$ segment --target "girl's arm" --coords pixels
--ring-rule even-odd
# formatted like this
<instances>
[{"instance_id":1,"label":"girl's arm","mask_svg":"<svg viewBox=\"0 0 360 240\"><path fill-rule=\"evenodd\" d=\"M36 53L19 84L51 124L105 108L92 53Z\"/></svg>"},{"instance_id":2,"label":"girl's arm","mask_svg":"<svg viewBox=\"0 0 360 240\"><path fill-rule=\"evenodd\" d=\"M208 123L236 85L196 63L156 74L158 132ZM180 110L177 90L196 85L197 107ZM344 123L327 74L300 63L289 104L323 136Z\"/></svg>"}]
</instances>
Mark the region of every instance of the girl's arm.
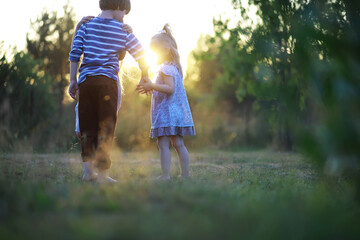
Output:
<instances>
[{"instance_id":1,"label":"girl's arm","mask_svg":"<svg viewBox=\"0 0 360 240\"><path fill-rule=\"evenodd\" d=\"M91 21L91 20L96 17L93 16L86 16L84 17L80 20L76 26L74 34L75 37L77 31L78 31L83 23L87 23ZM122 27L124 31L129 33L133 33L133 30L131 26L127 24L123 24L123 27Z\"/></svg>"},{"instance_id":2,"label":"girl's arm","mask_svg":"<svg viewBox=\"0 0 360 240\"><path fill-rule=\"evenodd\" d=\"M125 32L129 33L133 33L133 30L131 26L127 24L123 24L123 26L122 27Z\"/></svg>"},{"instance_id":3,"label":"girl's arm","mask_svg":"<svg viewBox=\"0 0 360 240\"><path fill-rule=\"evenodd\" d=\"M95 16L86 16L84 17L80 20L76 26L73 37L73 42L75 37L75 36L77 32L80 28L83 23L87 23L91 21L94 17Z\"/></svg>"},{"instance_id":4,"label":"girl's arm","mask_svg":"<svg viewBox=\"0 0 360 240\"><path fill-rule=\"evenodd\" d=\"M150 81L145 82L142 86L138 86L138 90L143 90L148 91L153 90L167 94L172 94L174 91L174 78L171 76L166 75L162 73L160 74L163 74L163 78L162 78L164 82L163 84L154 83Z\"/></svg>"}]
</instances>

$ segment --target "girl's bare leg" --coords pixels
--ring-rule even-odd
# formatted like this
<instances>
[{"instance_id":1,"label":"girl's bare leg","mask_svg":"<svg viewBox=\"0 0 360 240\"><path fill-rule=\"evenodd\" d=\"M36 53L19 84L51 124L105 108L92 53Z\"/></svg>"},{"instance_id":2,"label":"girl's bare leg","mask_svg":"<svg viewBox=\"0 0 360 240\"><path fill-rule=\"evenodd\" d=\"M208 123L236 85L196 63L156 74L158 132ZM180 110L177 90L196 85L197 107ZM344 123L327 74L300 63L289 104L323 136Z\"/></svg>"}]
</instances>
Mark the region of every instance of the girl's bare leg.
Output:
<instances>
[{"instance_id":1,"label":"girl's bare leg","mask_svg":"<svg viewBox=\"0 0 360 240\"><path fill-rule=\"evenodd\" d=\"M165 136L158 138L158 146L160 151L160 155L162 172L161 178L163 179L170 180L170 174L171 162L170 143L170 138Z\"/></svg>"},{"instance_id":2,"label":"girl's bare leg","mask_svg":"<svg viewBox=\"0 0 360 240\"><path fill-rule=\"evenodd\" d=\"M189 164L190 160L188 151L184 143L183 137L179 136L172 136L171 140L173 145L176 150L179 157L181 169L181 175L184 177L190 177L189 168Z\"/></svg>"}]
</instances>

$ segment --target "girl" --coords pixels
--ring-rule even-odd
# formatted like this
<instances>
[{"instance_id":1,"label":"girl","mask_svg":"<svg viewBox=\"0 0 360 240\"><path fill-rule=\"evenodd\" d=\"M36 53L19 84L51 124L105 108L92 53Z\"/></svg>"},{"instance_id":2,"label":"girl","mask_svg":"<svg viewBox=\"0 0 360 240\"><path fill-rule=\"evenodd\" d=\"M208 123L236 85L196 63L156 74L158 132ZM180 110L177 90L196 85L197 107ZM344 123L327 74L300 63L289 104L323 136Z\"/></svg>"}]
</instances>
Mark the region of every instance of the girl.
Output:
<instances>
[{"instance_id":1,"label":"girl","mask_svg":"<svg viewBox=\"0 0 360 240\"><path fill-rule=\"evenodd\" d=\"M138 93L146 93L153 90L151 110L151 117L152 125L150 135L151 138L157 138L161 161L162 175L157 179L166 180L170 180L170 168L171 164L170 141L176 150L180 160L181 170L181 177L190 177L189 168L189 154L184 144L183 135L195 135L195 130L186 94L183 83L183 77L177 45L168 24L166 24L161 32L152 37L150 47L158 56L158 64L161 64L159 73L155 83L149 81L137 87Z\"/></svg>"}]
</instances>

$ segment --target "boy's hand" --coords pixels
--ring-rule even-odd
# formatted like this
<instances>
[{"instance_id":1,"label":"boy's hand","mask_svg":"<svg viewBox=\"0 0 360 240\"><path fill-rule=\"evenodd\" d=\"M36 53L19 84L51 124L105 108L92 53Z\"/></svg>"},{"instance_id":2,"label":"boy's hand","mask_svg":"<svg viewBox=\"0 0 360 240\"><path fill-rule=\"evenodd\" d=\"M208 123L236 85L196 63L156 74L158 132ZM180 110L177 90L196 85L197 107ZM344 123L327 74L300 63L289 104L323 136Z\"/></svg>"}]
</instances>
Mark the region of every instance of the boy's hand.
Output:
<instances>
[{"instance_id":1,"label":"boy's hand","mask_svg":"<svg viewBox=\"0 0 360 240\"><path fill-rule=\"evenodd\" d=\"M127 24L123 24L123 26L122 27L125 32L129 33L133 33L133 30L131 26Z\"/></svg>"},{"instance_id":2,"label":"boy's hand","mask_svg":"<svg viewBox=\"0 0 360 240\"><path fill-rule=\"evenodd\" d=\"M68 92L72 99L73 98L75 100L76 100L76 96L78 89L78 85L76 81L71 81L69 87Z\"/></svg>"},{"instance_id":3,"label":"boy's hand","mask_svg":"<svg viewBox=\"0 0 360 240\"><path fill-rule=\"evenodd\" d=\"M145 77L141 77L141 79L138 85L142 85L147 82L151 82L151 79L147 76Z\"/></svg>"}]
</instances>

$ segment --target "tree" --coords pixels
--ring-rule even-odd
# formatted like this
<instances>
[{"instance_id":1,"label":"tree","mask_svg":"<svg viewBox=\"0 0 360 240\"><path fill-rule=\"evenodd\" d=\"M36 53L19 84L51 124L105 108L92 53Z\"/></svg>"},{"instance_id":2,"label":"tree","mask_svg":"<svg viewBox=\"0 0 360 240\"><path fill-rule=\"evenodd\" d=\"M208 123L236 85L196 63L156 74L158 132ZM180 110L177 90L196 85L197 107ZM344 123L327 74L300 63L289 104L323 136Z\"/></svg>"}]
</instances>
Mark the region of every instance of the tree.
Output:
<instances>
[{"instance_id":1,"label":"tree","mask_svg":"<svg viewBox=\"0 0 360 240\"><path fill-rule=\"evenodd\" d=\"M42 68L41 61L35 61L27 54L23 52L14 52L13 59L10 63L3 54L0 61L0 107L0 118L1 124L0 131L2 136L0 139L2 150L9 151L14 140L22 139L26 137L30 137L33 130L38 126L48 120L54 111L54 101L51 84L52 78L44 72L40 70Z\"/></svg>"},{"instance_id":2,"label":"tree","mask_svg":"<svg viewBox=\"0 0 360 240\"><path fill-rule=\"evenodd\" d=\"M303 150L307 153L321 165L325 167L325 172L337 176L346 174L356 178L359 190L360 188L360 151L358 147L360 143L360 77L359 73L360 55L360 3L352 1L327 1L311 2L303 7L296 30L296 36L298 40L297 53L297 60L303 67L303 74L311 90L312 98L316 111L316 115L309 127L303 131L301 145ZM314 56L313 52L318 53L318 56ZM360 200L360 190L357 194Z\"/></svg>"},{"instance_id":3,"label":"tree","mask_svg":"<svg viewBox=\"0 0 360 240\"><path fill-rule=\"evenodd\" d=\"M261 1L257 0L249 0L248 3L258 8L257 16L262 20L250 31L243 23L250 19L245 14L247 10L240 0L232 0L234 8L239 10L243 17L236 27L229 29L226 21L219 20L214 22L215 34L213 42L220 42L219 48L220 62L224 71L224 81L238 81L237 93L239 101L243 101L242 96L251 95L255 97L259 111L268 112L268 119L272 124L276 133L276 137L282 149L291 150L295 139L295 144L308 154L325 168L326 172L339 176L343 173L348 173L356 178L360 187L360 151L358 147L360 143L360 76L359 72L360 60L360 3L356 1L344 0L322 0L318 1L280 0Z\"/></svg>"},{"instance_id":4,"label":"tree","mask_svg":"<svg viewBox=\"0 0 360 240\"><path fill-rule=\"evenodd\" d=\"M63 15L59 17L56 12L49 13L45 11L40 15L36 21L32 22L33 28L35 35L33 39L30 38L30 34L27 35L27 49L30 55L36 60L40 59L44 61L43 70L51 75L55 82L53 83L58 97L58 112L61 117L63 110L63 102L65 94L65 89L69 82L67 75L69 73L68 60L68 55L71 47L74 25L74 15L73 8L67 3L63 8Z\"/></svg>"},{"instance_id":5,"label":"tree","mask_svg":"<svg viewBox=\"0 0 360 240\"><path fill-rule=\"evenodd\" d=\"M223 116L221 123L212 122L213 132L213 137L215 142L229 134L237 137L230 137L232 142L226 141L220 141L222 145L232 145L241 142L247 145L255 144L251 139L255 136L250 137L250 122L253 118L253 109L254 97L247 94L241 96L241 101L239 101L240 93L234 90L239 89L239 81L235 80L236 77L229 76L233 73L226 70L229 65L225 66L223 62L224 58L221 54L226 50L219 48L224 47L224 38L216 38L209 36L202 36L198 41L197 49L194 49L189 60L191 63L186 76L185 82L191 82L197 93L198 104L201 104L201 101L207 102L206 107L211 108L211 112L218 111L220 116ZM237 126L235 130L231 125L231 122L238 123L237 118L244 121L244 127ZM240 57L228 57L229 62L234 61ZM237 55L237 49L232 48L230 52ZM231 114L233 117L227 120L225 116ZM204 110L204 106L198 108Z\"/></svg>"}]
</instances>

